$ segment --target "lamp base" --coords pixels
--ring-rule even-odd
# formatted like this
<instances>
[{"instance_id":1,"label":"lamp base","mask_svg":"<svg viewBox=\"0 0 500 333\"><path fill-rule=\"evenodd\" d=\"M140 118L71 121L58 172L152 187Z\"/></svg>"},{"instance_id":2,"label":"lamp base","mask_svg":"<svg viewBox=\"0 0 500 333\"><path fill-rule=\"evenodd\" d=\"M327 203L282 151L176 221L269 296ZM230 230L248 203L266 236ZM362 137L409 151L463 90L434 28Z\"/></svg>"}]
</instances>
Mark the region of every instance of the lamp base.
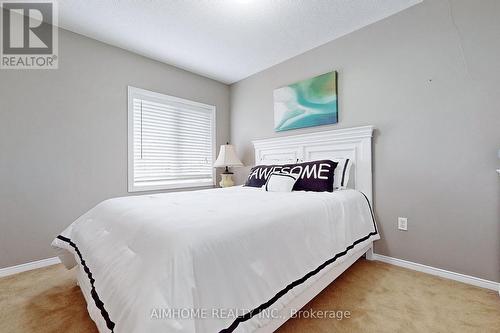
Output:
<instances>
[{"instance_id":1,"label":"lamp base","mask_svg":"<svg viewBox=\"0 0 500 333\"><path fill-rule=\"evenodd\" d=\"M234 186L234 182L232 179L232 173L222 173L221 176L221 180L219 183L219 184L222 188Z\"/></svg>"}]
</instances>

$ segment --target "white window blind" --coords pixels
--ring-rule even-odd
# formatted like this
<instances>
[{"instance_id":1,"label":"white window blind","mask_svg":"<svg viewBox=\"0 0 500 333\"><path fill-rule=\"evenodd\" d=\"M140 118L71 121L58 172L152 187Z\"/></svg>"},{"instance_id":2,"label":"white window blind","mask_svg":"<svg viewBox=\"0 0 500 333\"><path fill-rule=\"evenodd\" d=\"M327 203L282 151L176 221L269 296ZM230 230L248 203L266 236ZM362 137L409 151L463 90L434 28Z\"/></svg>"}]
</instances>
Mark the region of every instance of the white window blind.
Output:
<instances>
[{"instance_id":1,"label":"white window blind","mask_svg":"<svg viewBox=\"0 0 500 333\"><path fill-rule=\"evenodd\" d=\"M214 185L214 173L213 164L215 144L215 107L187 100L135 88L129 87L128 97L129 102L129 191L137 191Z\"/></svg>"}]
</instances>

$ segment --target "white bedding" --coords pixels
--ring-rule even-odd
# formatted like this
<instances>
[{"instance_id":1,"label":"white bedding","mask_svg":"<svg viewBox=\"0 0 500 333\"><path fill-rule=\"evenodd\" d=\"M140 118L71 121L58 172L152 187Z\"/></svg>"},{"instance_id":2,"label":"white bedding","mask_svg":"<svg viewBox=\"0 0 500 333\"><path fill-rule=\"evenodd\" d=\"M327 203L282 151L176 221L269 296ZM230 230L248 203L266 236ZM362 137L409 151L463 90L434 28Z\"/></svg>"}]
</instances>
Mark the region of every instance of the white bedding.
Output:
<instances>
[{"instance_id":1,"label":"white bedding","mask_svg":"<svg viewBox=\"0 0 500 333\"><path fill-rule=\"evenodd\" d=\"M82 287L88 303L89 312L100 332L220 332L251 332L267 323L276 310L283 308L289 300L315 281L328 268L338 264L352 252L379 238L367 200L362 193L352 190L340 190L332 193L298 192L267 192L256 188L234 187L232 188L125 197L106 200L79 218L54 240L53 246L73 253L87 279ZM64 263L71 266L66 256Z\"/></svg>"}]
</instances>

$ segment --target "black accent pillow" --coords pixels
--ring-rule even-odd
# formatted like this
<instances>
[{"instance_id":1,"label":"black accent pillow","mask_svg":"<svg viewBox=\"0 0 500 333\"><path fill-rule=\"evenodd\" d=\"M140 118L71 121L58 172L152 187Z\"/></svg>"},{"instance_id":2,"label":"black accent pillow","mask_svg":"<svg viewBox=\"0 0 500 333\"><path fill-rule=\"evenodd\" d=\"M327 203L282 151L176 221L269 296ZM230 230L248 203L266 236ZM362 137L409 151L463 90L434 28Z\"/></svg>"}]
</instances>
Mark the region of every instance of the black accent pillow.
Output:
<instances>
[{"instance_id":1,"label":"black accent pillow","mask_svg":"<svg viewBox=\"0 0 500 333\"><path fill-rule=\"evenodd\" d=\"M281 168L286 165L259 165L252 168L244 186L255 187L262 187L267 181L271 174L276 172L280 172Z\"/></svg>"},{"instance_id":2,"label":"black accent pillow","mask_svg":"<svg viewBox=\"0 0 500 333\"><path fill-rule=\"evenodd\" d=\"M293 191L299 191L332 192L333 190L334 171L338 163L330 160L317 160L319 161L306 162L294 164L276 165L260 165L252 168L245 184L245 186L257 187L262 187L266 182L269 176L275 172L289 173L299 176L294 186Z\"/></svg>"}]
</instances>

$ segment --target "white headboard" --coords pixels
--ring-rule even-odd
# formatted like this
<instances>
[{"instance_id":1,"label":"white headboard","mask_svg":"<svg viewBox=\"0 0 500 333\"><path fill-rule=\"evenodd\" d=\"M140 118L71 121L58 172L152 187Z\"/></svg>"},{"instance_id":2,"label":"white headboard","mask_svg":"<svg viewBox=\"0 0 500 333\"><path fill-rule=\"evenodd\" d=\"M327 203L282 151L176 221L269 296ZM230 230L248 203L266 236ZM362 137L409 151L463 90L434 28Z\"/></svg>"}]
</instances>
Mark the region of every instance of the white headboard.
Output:
<instances>
[{"instance_id":1,"label":"white headboard","mask_svg":"<svg viewBox=\"0 0 500 333\"><path fill-rule=\"evenodd\" d=\"M353 162L348 187L358 190L364 193L372 203L372 142L373 126L358 127L334 130L267 139L256 140L252 141L255 149L255 161L257 165L261 160L272 161L277 161L291 159L297 159L308 161L323 159L348 158Z\"/></svg>"}]
</instances>

